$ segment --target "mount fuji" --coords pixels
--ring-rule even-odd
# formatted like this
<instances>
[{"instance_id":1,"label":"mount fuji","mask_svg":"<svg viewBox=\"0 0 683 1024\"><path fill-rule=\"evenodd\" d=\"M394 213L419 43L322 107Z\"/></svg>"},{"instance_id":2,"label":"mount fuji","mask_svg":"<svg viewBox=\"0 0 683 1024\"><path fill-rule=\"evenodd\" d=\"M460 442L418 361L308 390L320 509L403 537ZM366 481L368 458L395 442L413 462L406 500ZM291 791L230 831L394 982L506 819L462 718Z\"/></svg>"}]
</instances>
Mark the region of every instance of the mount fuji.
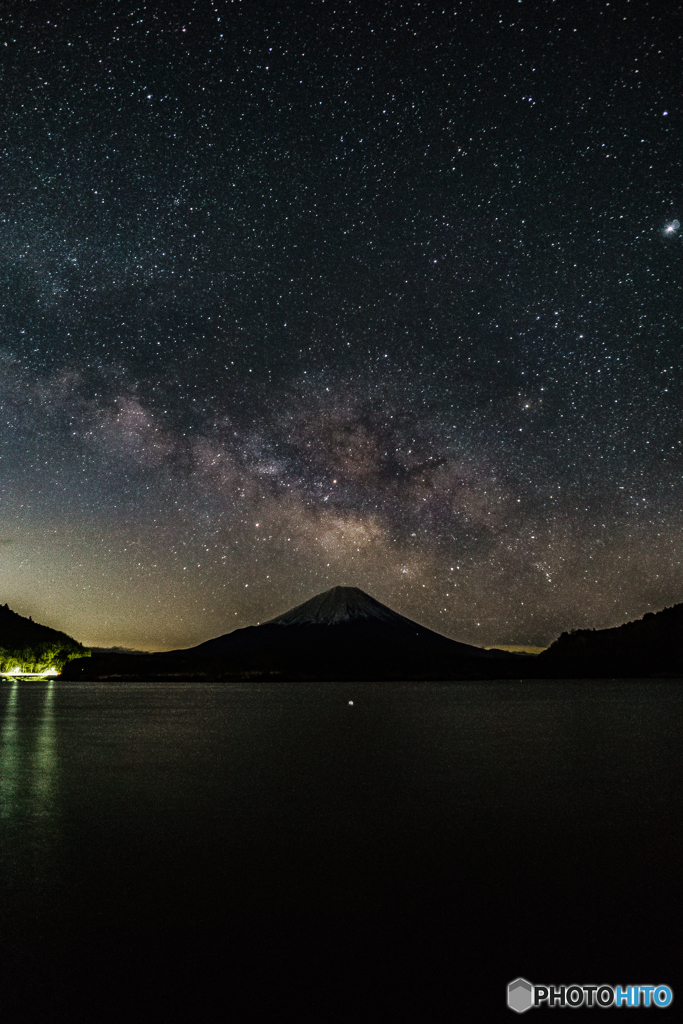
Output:
<instances>
[{"instance_id":1,"label":"mount fuji","mask_svg":"<svg viewBox=\"0 0 683 1024\"><path fill-rule=\"evenodd\" d=\"M258 625L237 630L201 644L185 653L197 658L224 659L226 663L239 663L253 670L275 671L287 677L356 679L383 678L419 678L426 673L431 679L447 668L453 673L457 666L478 659L496 657L487 651L449 639L395 612L358 588L337 586L274 618Z\"/></svg>"},{"instance_id":2,"label":"mount fuji","mask_svg":"<svg viewBox=\"0 0 683 1024\"><path fill-rule=\"evenodd\" d=\"M237 629L188 649L142 656L112 656L101 667L107 678L148 678L299 680L368 680L468 679L489 678L497 674L491 661L506 660L503 652L489 651L450 639L395 612L358 588L337 586L261 624ZM95 657L81 671L91 673L98 671L100 658ZM69 678L78 670L69 668Z\"/></svg>"},{"instance_id":3,"label":"mount fuji","mask_svg":"<svg viewBox=\"0 0 683 1024\"><path fill-rule=\"evenodd\" d=\"M319 624L330 625L364 619L372 619L412 627L415 623L387 607L358 588L337 586L314 597L264 624L301 625Z\"/></svg>"}]
</instances>

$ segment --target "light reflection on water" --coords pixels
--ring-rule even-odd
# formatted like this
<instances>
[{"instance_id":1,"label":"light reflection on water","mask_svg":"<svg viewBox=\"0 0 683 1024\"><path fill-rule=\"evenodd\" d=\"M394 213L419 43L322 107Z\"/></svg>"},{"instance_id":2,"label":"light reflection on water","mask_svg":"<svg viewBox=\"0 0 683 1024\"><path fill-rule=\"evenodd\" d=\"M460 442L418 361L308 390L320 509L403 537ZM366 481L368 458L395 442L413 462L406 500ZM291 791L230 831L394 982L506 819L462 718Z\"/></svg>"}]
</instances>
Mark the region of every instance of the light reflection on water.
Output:
<instances>
[{"instance_id":1,"label":"light reflection on water","mask_svg":"<svg viewBox=\"0 0 683 1024\"><path fill-rule=\"evenodd\" d=\"M0 817L4 822L11 817L14 806L15 795L21 768L20 764L18 727L17 720L17 707L19 682L13 681L5 710L0 737Z\"/></svg>"},{"instance_id":2,"label":"light reflection on water","mask_svg":"<svg viewBox=\"0 0 683 1024\"><path fill-rule=\"evenodd\" d=\"M8 888L27 898L29 893L38 897L47 888L58 883L54 861L54 847L59 834L60 809L57 803L58 783L58 752L55 721L55 680L50 680L44 684L12 682L5 708L0 736L0 817L3 839L0 863L4 878L3 889Z\"/></svg>"},{"instance_id":3,"label":"light reflection on water","mask_svg":"<svg viewBox=\"0 0 683 1024\"><path fill-rule=\"evenodd\" d=\"M373 982L384 999L397 979L392 963L412 962L416 1010L409 1019L438 1020L422 1007L426 991L456 992L455 970L478 977L495 1008L512 977L583 982L658 978L677 987L674 956L683 941L678 879L683 852L682 687L676 680L436 684L75 684L18 680L0 684L0 938L0 991L21 1007L34 998L31 1021L43 1019L40 983L67 1007L89 978L129 978L121 990L135 992L150 974L156 978L151 999L164 989L190 1001L190 1010L167 1020L214 1019L194 1007L198 984L183 989L186 959L192 951L206 991L222 995L257 963L281 964L281 983L307 963L307 977L329 976L337 989L387 950L384 983ZM38 941L48 953L44 976L23 970ZM476 1020L498 1019L489 1005ZM261 980L244 981L250 999ZM462 1019L455 999L448 1019Z\"/></svg>"},{"instance_id":4,"label":"light reflection on water","mask_svg":"<svg viewBox=\"0 0 683 1024\"><path fill-rule=\"evenodd\" d=\"M32 791L35 816L42 817L52 812L56 787L57 752L56 745L54 711L54 693L55 685L52 680L47 684L33 756Z\"/></svg>"},{"instance_id":5,"label":"light reflection on water","mask_svg":"<svg viewBox=\"0 0 683 1024\"><path fill-rule=\"evenodd\" d=\"M17 816L25 826L32 817L42 818L52 813L56 784L57 754L54 711L55 683L51 679L45 686L42 696L33 685L23 693L25 704L30 706L29 717L24 720L20 720L22 685L17 681L12 683L5 709L0 737L0 762L2 769L0 776L0 818L10 825ZM34 708L38 701L39 710Z\"/></svg>"}]
</instances>

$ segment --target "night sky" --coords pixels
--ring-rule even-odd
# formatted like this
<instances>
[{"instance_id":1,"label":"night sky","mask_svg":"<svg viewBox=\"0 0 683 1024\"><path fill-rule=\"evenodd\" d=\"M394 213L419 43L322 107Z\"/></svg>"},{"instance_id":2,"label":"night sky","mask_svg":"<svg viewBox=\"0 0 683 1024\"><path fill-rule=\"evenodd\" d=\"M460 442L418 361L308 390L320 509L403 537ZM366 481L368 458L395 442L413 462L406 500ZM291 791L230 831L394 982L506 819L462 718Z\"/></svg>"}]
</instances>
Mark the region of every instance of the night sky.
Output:
<instances>
[{"instance_id":1,"label":"night sky","mask_svg":"<svg viewBox=\"0 0 683 1024\"><path fill-rule=\"evenodd\" d=\"M683 72L683 16L678 0L471 3L209 0L183 5L7 0L0 29L0 601L87 644L157 650L183 647L270 617L336 584L358 586L389 606L450 637L480 645L546 645L565 628L614 625L683 600Z\"/></svg>"}]
</instances>

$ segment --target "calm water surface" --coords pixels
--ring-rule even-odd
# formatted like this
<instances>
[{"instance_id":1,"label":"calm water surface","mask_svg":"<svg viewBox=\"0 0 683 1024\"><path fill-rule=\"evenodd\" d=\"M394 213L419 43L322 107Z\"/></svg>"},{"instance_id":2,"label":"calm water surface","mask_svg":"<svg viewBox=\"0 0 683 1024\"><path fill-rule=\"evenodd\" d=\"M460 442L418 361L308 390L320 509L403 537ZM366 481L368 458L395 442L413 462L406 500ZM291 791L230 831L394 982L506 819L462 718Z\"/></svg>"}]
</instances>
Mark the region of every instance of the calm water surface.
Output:
<instances>
[{"instance_id":1,"label":"calm water surface","mask_svg":"<svg viewBox=\"0 0 683 1024\"><path fill-rule=\"evenodd\" d=\"M683 1002L681 865L683 849L683 687L680 680L439 684L94 684L11 682L0 683L0 1011L6 1021L123 1020L131 1021L300 1020L448 1021L509 1019L504 1003L506 983L520 974L537 983L669 984Z\"/></svg>"}]
</instances>

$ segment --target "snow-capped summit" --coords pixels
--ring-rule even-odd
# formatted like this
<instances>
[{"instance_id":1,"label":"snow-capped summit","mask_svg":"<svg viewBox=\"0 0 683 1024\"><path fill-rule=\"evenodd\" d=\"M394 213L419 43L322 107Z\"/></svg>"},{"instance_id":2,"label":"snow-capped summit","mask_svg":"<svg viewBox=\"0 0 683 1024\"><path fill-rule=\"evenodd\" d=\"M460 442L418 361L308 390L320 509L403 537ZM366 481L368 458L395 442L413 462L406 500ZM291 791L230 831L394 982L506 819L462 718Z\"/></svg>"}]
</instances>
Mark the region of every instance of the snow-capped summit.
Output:
<instances>
[{"instance_id":1,"label":"snow-capped summit","mask_svg":"<svg viewBox=\"0 0 683 1024\"><path fill-rule=\"evenodd\" d=\"M412 625L409 620L389 608L356 587L337 586L314 597L279 616L267 621L264 625L331 625L363 619L378 620L399 625Z\"/></svg>"}]
</instances>

